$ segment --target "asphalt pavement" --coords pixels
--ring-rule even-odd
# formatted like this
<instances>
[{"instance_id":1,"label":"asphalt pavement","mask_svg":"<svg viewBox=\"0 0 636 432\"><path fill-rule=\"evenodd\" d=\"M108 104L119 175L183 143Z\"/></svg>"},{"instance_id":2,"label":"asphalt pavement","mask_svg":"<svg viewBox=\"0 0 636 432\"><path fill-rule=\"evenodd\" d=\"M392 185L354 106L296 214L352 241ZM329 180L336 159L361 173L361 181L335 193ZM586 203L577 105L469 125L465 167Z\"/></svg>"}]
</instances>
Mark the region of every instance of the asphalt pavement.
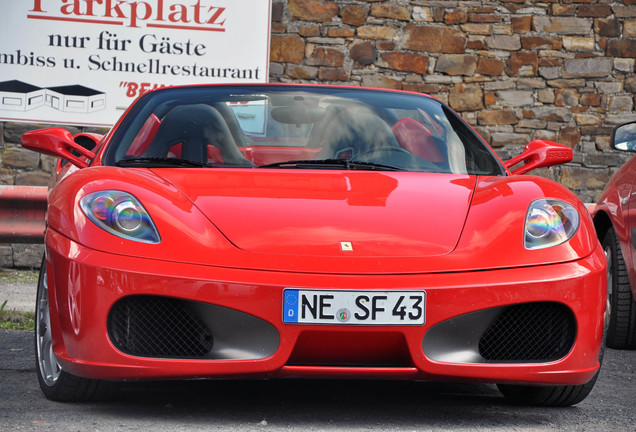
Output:
<instances>
[{"instance_id":1,"label":"asphalt pavement","mask_svg":"<svg viewBox=\"0 0 636 432\"><path fill-rule=\"evenodd\" d=\"M112 400L95 403L57 403L46 400L39 389L36 375L32 331L0 330L0 431L76 431L80 432L161 431L197 432L201 431L264 432L322 431L331 432L382 432L441 431L500 432L517 431L530 432L549 431L636 432L636 351L607 350L601 374L591 394L580 404L567 408L542 408L517 406L507 403L493 384L434 383L398 381L311 380L259 380L134 382L125 383Z\"/></svg>"}]
</instances>

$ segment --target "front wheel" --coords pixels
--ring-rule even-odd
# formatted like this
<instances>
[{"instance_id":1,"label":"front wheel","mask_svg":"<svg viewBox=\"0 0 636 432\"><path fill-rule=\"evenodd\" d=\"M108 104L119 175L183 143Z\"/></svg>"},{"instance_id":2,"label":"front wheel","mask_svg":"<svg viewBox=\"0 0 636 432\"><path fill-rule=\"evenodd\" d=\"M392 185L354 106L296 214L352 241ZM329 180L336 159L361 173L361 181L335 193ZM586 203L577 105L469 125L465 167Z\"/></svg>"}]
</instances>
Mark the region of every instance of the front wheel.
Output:
<instances>
[{"instance_id":1,"label":"front wheel","mask_svg":"<svg viewBox=\"0 0 636 432\"><path fill-rule=\"evenodd\" d=\"M100 400L112 394L115 389L114 384L110 382L79 377L62 370L53 351L53 343L51 331L51 319L49 303L49 296L46 259L42 261L37 289L36 308L35 337L36 370L41 390L48 399L56 401L91 401Z\"/></svg>"}]
</instances>

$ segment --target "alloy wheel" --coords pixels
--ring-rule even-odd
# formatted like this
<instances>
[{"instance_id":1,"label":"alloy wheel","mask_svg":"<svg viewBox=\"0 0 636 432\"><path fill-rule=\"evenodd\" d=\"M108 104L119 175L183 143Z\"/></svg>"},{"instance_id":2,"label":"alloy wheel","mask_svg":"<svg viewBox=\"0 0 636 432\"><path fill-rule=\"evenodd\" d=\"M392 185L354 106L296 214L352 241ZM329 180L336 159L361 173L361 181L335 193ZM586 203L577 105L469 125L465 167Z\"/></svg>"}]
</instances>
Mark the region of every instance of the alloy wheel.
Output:
<instances>
[{"instance_id":1,"label":"alloy wheel","mask_svg":"<svg viewBox=\"0 0 636 432\"><path fill-rule=\"evenodd\" d=\"M46 263L44 263L39 283L38 296L36 307L36 344L38 364L41 376L46 385L53 386L57 381L61 372L61 368L53 351L52 337L51 333L48 284L46 272Z\"/></svg>"}]
</instances>

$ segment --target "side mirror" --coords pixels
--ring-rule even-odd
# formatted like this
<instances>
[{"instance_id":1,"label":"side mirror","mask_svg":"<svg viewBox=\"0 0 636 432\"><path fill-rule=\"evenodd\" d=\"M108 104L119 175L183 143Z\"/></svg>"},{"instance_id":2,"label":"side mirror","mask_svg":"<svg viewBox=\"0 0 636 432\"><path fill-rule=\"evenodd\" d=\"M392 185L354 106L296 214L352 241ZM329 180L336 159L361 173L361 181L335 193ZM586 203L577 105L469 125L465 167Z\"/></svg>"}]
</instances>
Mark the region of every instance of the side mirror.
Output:
<instances>
[{"instance_id":1,"label":"side mirror","mask_svg":"<svg viewBox=\"0 0 636 432\"><path fill-rule=\"evenodd\" d=\"M636 152L636 121L634 122L628 123L618 126L614 129L611 137L610 142L611 147L618 150Z\"/></svg>"},{"instance_id":2,"label":"side mirror","mask_svg":"<svg viewBox=\"0 0 636 432\"><path fill-rule=\"evenodd\" d=\"M88 167L88 162L80 157L82 156L90 160L94 159L95 154L81 145L75 142L72 134L68 131L62 128L47 128L25 133L22 136L22 147L44 154L59 157L68 161L79 168L83 168Z\"/></svg>"},{"instance_id":3,"label":"side mirror","mask_svg":"<svg viewBox=\"0 0 636 432\"><path fill-rule=\"evenodd\" d=\"M506 167L513 174L524 174L532 170L539 168L548 167L569 162L573 159L573 151L570 147L549 141L541 140L533 140L526 145L522 154L504 163ZM523 162L521 166L513 170L512 167Z\"/></svg>"}]
</instances>

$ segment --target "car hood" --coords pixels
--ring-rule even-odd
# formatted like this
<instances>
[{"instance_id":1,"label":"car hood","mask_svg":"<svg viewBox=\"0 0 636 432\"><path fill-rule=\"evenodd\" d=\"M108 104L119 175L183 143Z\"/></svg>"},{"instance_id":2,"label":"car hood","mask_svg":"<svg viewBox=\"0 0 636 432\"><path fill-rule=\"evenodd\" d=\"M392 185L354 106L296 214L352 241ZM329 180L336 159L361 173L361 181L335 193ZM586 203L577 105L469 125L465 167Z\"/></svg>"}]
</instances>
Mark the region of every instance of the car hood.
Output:
<instances>
[{"instance_id":1,"label":"car hood","mask_svg":"<svg viewBox=\"0 0 636 432\"><path fill-rule=\"evenodd\" d=\"M414 256L421 257L448 254L456 247L466 220L475 186L476 177L464 175L395 172L255 169L251 170L206 170L195 176L187 170L152 170L158 175L179 189L236 248L255 253L327 256Z\"/></svg>"}]
</instances>

